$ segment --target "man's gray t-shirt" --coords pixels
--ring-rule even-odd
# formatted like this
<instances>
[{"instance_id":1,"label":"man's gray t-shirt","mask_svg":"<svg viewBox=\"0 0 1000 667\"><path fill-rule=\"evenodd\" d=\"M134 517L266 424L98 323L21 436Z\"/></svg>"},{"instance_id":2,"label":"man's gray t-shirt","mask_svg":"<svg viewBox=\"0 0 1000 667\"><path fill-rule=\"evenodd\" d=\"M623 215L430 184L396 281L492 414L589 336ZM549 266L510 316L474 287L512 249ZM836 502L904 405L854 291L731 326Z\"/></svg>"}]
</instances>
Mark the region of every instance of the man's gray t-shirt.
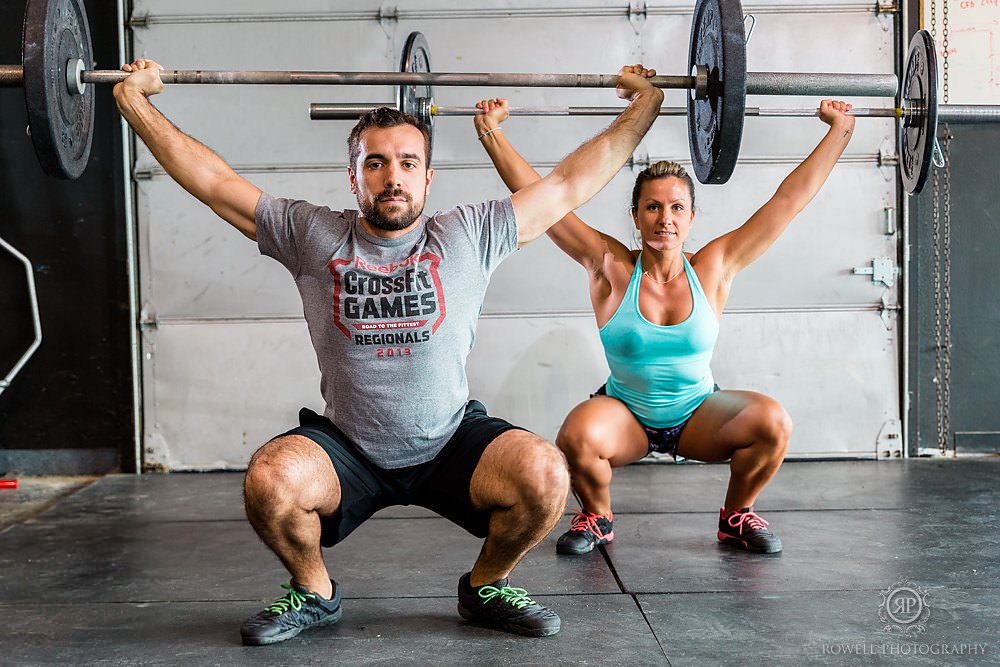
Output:
<instances>
[{"instance_id":1,"label":"man's gray t-shirt","mask_svg":"<svg viewBox=\"0 0 1000 667\"><path fill-rule=\"evenodd\" d=\"M294 277L321 372L321 391L326 403L325 415L353 441L373 463L384 468L406 467L432 460L459 427L468 397L465 361L473 346L476 326L490 276L498 264L517 249L517 227L510 198L459 207L422 218L417 227L400 238L386 239L370 235L359 222L357 210L337 212L307 202L275 198L263 193L255 210L259 251L280 261Z\"/></svg>"}]
</instances>

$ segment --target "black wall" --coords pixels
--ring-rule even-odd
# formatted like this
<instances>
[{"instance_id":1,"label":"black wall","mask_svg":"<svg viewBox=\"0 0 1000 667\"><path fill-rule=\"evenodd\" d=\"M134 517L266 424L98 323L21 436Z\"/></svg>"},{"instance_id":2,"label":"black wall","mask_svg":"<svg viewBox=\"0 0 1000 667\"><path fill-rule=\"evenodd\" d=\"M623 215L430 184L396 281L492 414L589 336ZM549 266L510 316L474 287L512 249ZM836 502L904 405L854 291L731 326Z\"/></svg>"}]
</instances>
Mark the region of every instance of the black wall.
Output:
<instances>
[{"instance_id":1,"label":"black wall","mask_svg":"<svg viewBox=\"0 0 1000 667\"><path fill-rule=\"evenodd\" d=\"M951 427L947 437L947 448L962 453L1000 452L1000 290L1000 126L982 124L949 126L953 137L950 145L951 265ZM911 201L911 218L914 258L909 283L911 290L911 413L911 453L918 447L937 448L937 400L935 382L935 334L933 232L934 193L930 177L922 193ZM943 192L937 196L942 211L945 203Z\"/></svg>"},{"instance_id":2,"label":"black wall","mask_svg":"<svg viewBox=\"0 0 1000 667\"><path fill-rule=\"evenodd\" d=\"M133 423L124 209L121 132L108 85L98 88L92 156L84 175L77 181L59 181L42 174L26 131L27 122L22 89L0 88L0 235L32 260L40 305L44 343L0 399L0 474L92 473L121 465L132 468ZM31 340L32 332L23 269L4 253L0 258L0 374L5 374ZM111 0L86 0L97 68L119 67L116 4ZM21 63L22 2L0 3L0 63Z\"/></svg>"}]
</instances>

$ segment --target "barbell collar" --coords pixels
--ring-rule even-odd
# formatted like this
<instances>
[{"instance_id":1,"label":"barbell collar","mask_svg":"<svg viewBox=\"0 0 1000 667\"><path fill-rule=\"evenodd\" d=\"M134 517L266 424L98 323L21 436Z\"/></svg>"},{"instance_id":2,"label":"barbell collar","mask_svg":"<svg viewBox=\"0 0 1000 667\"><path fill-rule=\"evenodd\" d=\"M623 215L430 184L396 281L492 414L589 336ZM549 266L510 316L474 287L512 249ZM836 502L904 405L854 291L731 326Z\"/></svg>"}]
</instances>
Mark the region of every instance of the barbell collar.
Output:
<instances>
[{"instance_id":1,"label":"barbell collar","mask_svg":"<svg viewBox=\"0 0 1000 667\"><path fill-rule=\"evenodd\" d=\"M694 65L691 73L695 83L689 92L692 98L696 100L703 100L708 99L709 77L709 71L707 66L703 65Z\"/></svg>"},{"instance_id":2,"label":"barbell collar","mask_svg":"<svg viewBox=\"0 0 1000 667\"><path fill-rule=\"evenodd\" d=\"M86 83L82 81L82 74L85 70L85 63L81 58L67 62L66 77L67 88L71 95L83 95L86 90Z\"/></svg>"}]
</instances>

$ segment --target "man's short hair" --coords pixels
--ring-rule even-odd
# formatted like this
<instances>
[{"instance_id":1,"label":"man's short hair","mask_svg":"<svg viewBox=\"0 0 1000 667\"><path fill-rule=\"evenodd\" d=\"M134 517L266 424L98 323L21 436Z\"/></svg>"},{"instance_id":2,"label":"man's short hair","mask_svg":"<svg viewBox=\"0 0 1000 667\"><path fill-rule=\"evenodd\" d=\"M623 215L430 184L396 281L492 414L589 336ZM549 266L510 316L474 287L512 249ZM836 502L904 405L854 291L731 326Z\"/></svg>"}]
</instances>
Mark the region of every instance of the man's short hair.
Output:
<instances>
[{"instance_id":1,"label":"man's short hair","mask_svg":"<svg viewBox=\"0 0 1000 667\"><path fill-rule=\"evenodd\" d=\"M431 163L432 143L429 129L426 125L414 116L410 115L389 107L378 107L363 115L352 130L348 138L349 159L351 167L355 168L360 152L360 135L367 129L375 127L380 128L389 128L404 125L410 125L416 127L422 134L424 138L425 154L425 167L429 167Z\"/></svg>"}]
</instances>

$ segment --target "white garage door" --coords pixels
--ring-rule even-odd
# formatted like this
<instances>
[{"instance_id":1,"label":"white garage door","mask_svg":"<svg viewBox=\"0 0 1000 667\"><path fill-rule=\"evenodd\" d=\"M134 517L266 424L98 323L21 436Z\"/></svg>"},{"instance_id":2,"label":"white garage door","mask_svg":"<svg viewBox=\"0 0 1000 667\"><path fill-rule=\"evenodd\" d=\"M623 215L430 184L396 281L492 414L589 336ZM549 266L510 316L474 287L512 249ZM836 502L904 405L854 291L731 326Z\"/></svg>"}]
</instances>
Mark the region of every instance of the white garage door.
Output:
<instances>
[{"instance_id":1,"label":"white garage door","mask_svg":"<svg viewBox=\"0 0 1000 667\"><path fill-rule=\"evenodd\" d=\"M896 170L880 166L879 155L893 154L894 125L888 120L860 121L856 136L823 192L768 254L739 277L725 316L714 368L721 386L765 391L782 401L797 423L790 455L868 457L899 444L899 327L896 289L852 270L872 266L873 257L897 257L892 210L896 200ZM320 408L318 373L293 283L284 269L177 187L140 146L136 159L142 300L147 324L143 334L145 462L171 469L243 468L256 447L291 424L299 405ZM664 73L685 73L691 7L684 3L630 3L582 2L488 2L458 9L443 0L388 4L302 0L228 2L221 0L136 0L133 17L134 54L155 58L169 68L395 70L408 32L420 29L429 41L434 71L528 71L612 73L622 64L642 61ZM471 391L496 413L552 438L566 412L604 380L606 372L581 269L543 238L506 262L494 276L469 364ZM391 87L172 87L154 101L176 125L213 148L258 186L279 196L299 197L341 208L356 207L347 187L345 141L351 122L307 120L310 101L391 101ZM751 71L893 72L894 21L865 3L795 3L746 6L758 19L747 51ZM738 171L726 186L701 187L691 249L743 222L822 136L825 126L815 119L751 119L747 121ZM436 178L428 206L437 209L507 194L474 136L469 118L438 119L435 146ZM532 162L551 165L606 124L606 118L512 118L504 128ZM609 105L617 102L610 90L437 88L438 103L465 106L484 96L508 96L517 105ZM627 240L631 227L626 211L634 174L627 169L579 213L593 225ZM635 155L637 164L661 158L688 159L685 119L659 120ZM811 98L749 98L750 106L816 106ZM684 92L669 91L666 105L682 105ZM857 100L859 106L890 104L889 100Z\"/></svg>"}]
</instances>

